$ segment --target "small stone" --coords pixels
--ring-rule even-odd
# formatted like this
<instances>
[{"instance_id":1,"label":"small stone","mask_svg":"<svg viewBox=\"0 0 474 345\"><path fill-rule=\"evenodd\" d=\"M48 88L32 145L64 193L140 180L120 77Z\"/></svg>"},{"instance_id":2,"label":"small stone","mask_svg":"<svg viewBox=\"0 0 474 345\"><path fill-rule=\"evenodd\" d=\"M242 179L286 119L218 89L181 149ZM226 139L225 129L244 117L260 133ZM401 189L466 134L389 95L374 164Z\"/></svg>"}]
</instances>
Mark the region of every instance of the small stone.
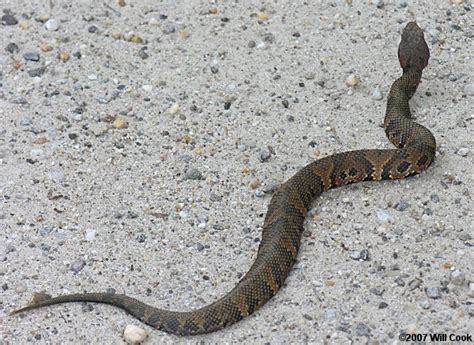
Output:
<instances>
[{"instance_id":1,"label":"small stone","mask_svg":"<svg viewBox=\"0 0 474 345\"><path fill-rule=\"evenodd\" d=\"M118 117L113 121L112 126L117 129L125 129L129 127L129 123L122 118Z\"/></svg>"},{"instance_id":2,"label":"small stone","mask_svg":"<svg viewBox=\"0 0 474 345\"><path fill-rule=\"evenodd\" d=\"M440 199L438 195L437 194L433 194L430 196L430 200L434 203L436 203L440 202Z\"/></svg>"},{"instance_id":3,"label":"small stone","mask_svg":"<svg viewBox=\"0 0 474 345\"><path fill-rule=\"evenodd\" d=\"M52 31L57 31L59 28L59 21L55 19L49 19L44 25L47 30Z\"/></svg>"},{"instance_id":4,"label":"small stone","mask_svg":"<svg viewBox=\"0 0 474 345\"><path fill-rule=\"evenodd\" d=\"M127 344L134 345L138 345L142 343L147 337L148 335L145 330L141 328L131 324L130 324L126 326L124 333L124 340L125 340Z\"/></svg>"},{"instance_id":5,"label":"small stone","mask_svg":"<svg viewBox=\"0 0 474 345\"><path fill-rule=\"evenodd\" d=\"M70 55L66 52L60 52L58 55L59 60L62 60L60 61L65 62L69 60L70 59Z\"/></svg>"},{"instance_id":6,"label":"small stone","mask_svg":"<svg viewBox=\"0 0 474 345\"><path fill-rule=\"evenodd\" d=\"M258 19L262 21L265 21L269 19L269 16L267 12L265 11L258 11L256 14Z\"/></svg>"},{"instance_id":7,"label":"small stone","mask_svg":"<svg viewBox=\"0 0 474 345\"><path fill-rule=\"evenodd\" d=\"M469 150L470 149L463 147L459 149L458 149L456 153L461 156L464 157L468 156Z\"/></svg>"},{"instance_id":8,"label":"small stone","mask_svg":"<svg viewBox=\"0 0 474 345\"><path fill-rule=\"evenodd\" d=\"M429 301L425 299L421 301L420 300L419 304L421 308L426 310L430 308L430 306L431 306Z\"/></svg>"},{"instance_id":9,"label":"small stone","mask_svg":"<svg viewBox=\"0 0 474 345\"><path fill-rule=\"evenodd\" d=\"M40 55L38 53L34 52L26 52L28 53L24 53L23 56L25 60L30 61L38 62L40 59Z\"/></svg>"},{"instance_id":10,"label":"small stone","mask_svg":"<svg viewBox=\"0 0 474 345\"><path fill-rule=\"evenodd\" d=\"M142 49L141 48L138 52L139 57L143 59L144 60L148 58L149 58L149 56L147 52L145 51L147 50Z\"/></svg>"},{"instance_id":11,"label":"small stone","mask_svg":"<svg viewBox=\"0 0 474 345\"><path fill-rule=\"evenodd\" d=\"M200 180L203 178L202 174L198 169L194 168L191 168L187 170L184 177L187 180Z\"/></svg>"},{"instance_id":12,"label":"small stone","mask_svg":"<svg viewBox=\"0 0 474 345\"><path fill-rule=\"evenodd\" d=\"M15 25L19 22L18 21L13 15L9 14L6 14L1 17L2 24L7 25Z\"/></svg>"},{"instance_id":13,"label":"small stone","mask_svg":"<svg viewBox=\"0 0 474 345\"><path fill-rule=\"evenodd\" d=\"M89 242L94 240L96 234L96 230L94 229L88 229L87 228L86 233L84 237L86 241L90 241Z\"/></svg>"},{"instance_id":14,"label":"small stone","mask_svg":"<svg viewBox=\"0 0 474 345\"><path fill-rule=\"evenodd\" d=\"M466 95L470 96L474 96L474 83L470 84L465 85L463 90Z\"/></svg>"},{"instance_id":15,"label":"small stone","mask_svg":"<svg viewBox=\"0 0 474 345\"><path fill-rule=\"evenodd\" d=\"M171 114L175 114L179 111L180 107L178 103L176 103L172 105L168 110L169 113Z\"/></svg>"},{"instance_id":16,"label":"small stone","mask_svg":"<svg viewBox=\"0 0 474 345\"><path fill-rule=\"evenodd\" d=\"M78 273L79 272L83 269L86 264L85 260L81 259L79 259L70 264L70 270L74 272L74 273Z\"/></svg>"},{"instance_id":17,"label":"small stone","mask_svg":"<svg viewBox=\"0 0 474 345\"><path fill-rule=\"evenodd\" d=\"M372 99L377 100L382 100L383 98L382 94L378 86L377 86L372 93Z\"/></svg>"},{"instance_id":18,"label":"small stone","mask_svg":"<svg viewBox=\"0 0 474 345\"><path fill-rule=\"evenodd\" d=\"M330 319L334 319L336 317L336 313L337 314L335 309L330 308L325 310L324 315L325 319L330 320Z\"/></svg>"},{"instance_id":19,"label":"small stone","mask_svg":"<svg viewBox=\"0 0 474 345\"><path fill-rule=\"evenodd\" d=\"M188 39L190 35L190 34L187 30L183 30L179 32L179 36L183 39Z\"/></svg>"},{"instance_id":20,"label":"small stone","mask_svg":"<svg viewBox=\"0 0 474 345\"><path fill-rule=\"evenodd\" d=\"M19 293L23 293L27 291L27 287L23 285L18 285L17 287L16 285L15 292L21 294Z\"/></svg>"},{"instance_id":21,"label":"small stone","mask_svg":"<svg viewBox=\"0 0 474 345\"><path fill-rule=\"evenodd\" d=\"M88 30L89 33L96 33L98 31L98 27L94 25L93 25L89 27Z\"/></svg>"},{"instance_id":22,"label":"small stone","mask_svg":"<svg viewBox=\"0 0 474 345\"><path fill-rule=\"evenodd\" d=\"M41 136L43 137L39 137L37 138L32 142L35 144L42 145L48 143L49 141L47 137Z\"/></svg>"},{"instance_id":23,"label":"small stone","mask_svg":"<svg viewBox=\"0 0 474 345\"><path fill-rule=\"evenodd\" d=\"M383 309L388 307L388 304L385 302L380 302L379 306L378 307L379 309Z\"/></svg>"},{"instance_id":24,"label":"small stone","mask_svg":"<svg viewBox=\"0 0 474 345\"><path fill-rule=\"evenodd\" d=\"M378 220L382 223L386 223L390 221L392 218L388 213L382 210L378 210L376 213L376 216Z\"/></svg>"},{"instance_id":25,"label":"small stone","mask_svg":"<svg viewBox=\"0 0 474 345\"><path fill-rule=\"evenodd\" d=\"M463 1L465 0L450 0L451 3L455 5L459 5L465 2Z\"/></svg>"},{"instance_id":26,"label":"small stone","mask_svg":"<svg viewBox=\"0 0 474 345\"><path fill-rule=\"evenodd\" d=\"M17 44L12 42L8 44L5 48L6 51L13 54L14 53L18 52L19 50L19 48Z\"/></svg>"},{"instance_id":27,"label":"small stone","mask_svg":"<svg viewBox=\"0 0 474 345\"><path fill-rule=\"evenodd\" d=\"M355 86L360 82L360 78L354 74L352 74L347 77L345 82L347 86L351 87Z\"/></svg>"},{"instance_id":28,"label":"small stone","mask_svg":"<svg viewBox=\"0 0 474 345\"><path fill-rule=\"evenodd\" d=\"M440 290L438 287L429 287L425 289L426 296L432 299L438 299L441 297Z\"/></svg>"},{"instance_id":29,"label":"small stone","mask_svg":"<svg viewBox=\"0 0 474 345\"><path fill-rule=\"evenodd\" d=\"M394 207L396 211L402 212L409 208L411 205L407 202L403 200L402 200L396 204L395 205Z\"/></svg>"},{"instance_id":30,"label":"small stone","mask_svg":"<svg viewBox=\"0 0 474 345\"><path fill-rule=\"evenodd\" d=\"M160 24L158 20L154 17L153 17L149 19L148 24L154 26L159 26Z\"/></svg>"},{"instance_id":31,"label":"small stone","mask_svg":"<svg viewBox=\"0 0 474 345\"><path fill-rule=\"evenodd\" d=\"M355 328L355 331L356 335L361 336L370 336L370 329L366 324L362 323L358 323Z\"/></svg>"},{"instance_id":32,"label":"small stone","mask_svg":"<svg viewBox=\"0 0 474 345\"><path fill-rule=\"evenodd\" d=\"M20 120L20 125L23 126L28 126L32 124L32 120L31 118L27 116L23 116Z\"/></svg>"},{"instance_id":33,"label":"small stone","mask_svg":"<svg viewBox=\"0 0 474 345\"><path fill-rule=\"evenodd\" d=\"M146 235L144 234L139 234L136 236L136 240L140 243L142 243L146 241Z\"/></svg>"},{"instance_id":34,"label":"small stone","mask_svg":"<svg viewBox=\"0 0 474 345\"><path fill-rule=\"evenodd\" d=\"M130 42L138 44L143 43L143 38L137 35L133 35L127 40Z\"/></svg>"},{"instance_id":35,"label":"small stone","mask_svg":"<svg viewBox=\"0 0 474 345\"><path fill-rule=\"evenodd\" d=\"M40 68L36 68L29 70L28 71L28 75L31 77L40 77L44 74L45 70L45 67L38 67Z\"/></svg>"},{"instance_id":36,"label":"small stone","mask_svg":"<svg viewBox=\"0 0 474 345\"><path fill-rule=\"evenodd\" d=\"M383 0L372 0L372 4L376 6L377 8L382 9L384 7L384 3Z\"/></svg>"},{"instance_id":37,"label":"small stone","mask_svg":"<svg viewBox=\"0 0 474 345\"><path fill-rule=\"evenodd\" d=\"M261 182L260 180L256 178L257 179L253 179L250 184L251 189L256 189L261 186Z\"/></svg>"},{"instance_id":38,"label":"small stone","mask_svg":"<svg viewBox=\"0 0 474 345\"><path fill-rule=\"evenodd\" d=\"M260 153L260 160L261 162L265 162L269 160L272 154L271 150L269 146L264 146L266 147L261 148Z\"/></svg>"},{"instance_id":39,"label":"small stone","mask_svg":"<svg viewBox=\"0 0 474 345\"><path fill-rule=\"evenodd\" d=\"M88 75L88 79L92 81L95 80L99 79L98 78L96 75L92 74L90 75Z\"/></svg>"},{"instance_id":40,"label":"small stone","mask_svg":"<svg viewBox=\"0 0 474 345\"><path fill-rule=\"evenodd\" d=\"M465 280L465 274L460 271L456 269L457 270L452 271L450 277L450 281L452 284L460 286L464 284Z\"/></svg>"},{"instance_id":41,"label":"small stone","mask_svg":"<svg viewBox=\"0 0 474 345\"><path fill-rule=\"evenodd\" d=\"M40 47L41 51L45 52L49 52L53 50L53 47L49 45L45 44L42 44Z\"/></svg>"},{"instance_id":42,"label":"small stone","mask_svg":"<svg viewBox=\"0 0 474 345\"><path fill-rule=\"evenodd\" d=\"M142 89L147 92L151 92L153 90L153 86L151 85L150 85L146 84L148 85L144 85L143 84Z\"/></svg>"}]
</instances>

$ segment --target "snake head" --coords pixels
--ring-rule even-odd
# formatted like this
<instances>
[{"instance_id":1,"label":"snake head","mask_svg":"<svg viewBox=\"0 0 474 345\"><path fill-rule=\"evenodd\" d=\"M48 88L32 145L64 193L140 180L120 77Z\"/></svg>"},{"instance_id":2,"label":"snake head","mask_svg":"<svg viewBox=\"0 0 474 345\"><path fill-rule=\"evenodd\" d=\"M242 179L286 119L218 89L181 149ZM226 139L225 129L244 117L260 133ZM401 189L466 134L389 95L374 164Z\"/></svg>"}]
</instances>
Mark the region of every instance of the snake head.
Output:
<instances>
[{"instance_id":1,"label":"snake head","mask_svg":"<svg viewBox=\"0 0 474 345\"><path fill-rule=\"evenodd\" d=\"M423 30L414 21L407 24L402 33L402 38L399 46L398 53L399 61L401 66L404 70L413 69L420 71L427 66L430 55L428 47L424 39Z\"/></svg>"}]
</instances>

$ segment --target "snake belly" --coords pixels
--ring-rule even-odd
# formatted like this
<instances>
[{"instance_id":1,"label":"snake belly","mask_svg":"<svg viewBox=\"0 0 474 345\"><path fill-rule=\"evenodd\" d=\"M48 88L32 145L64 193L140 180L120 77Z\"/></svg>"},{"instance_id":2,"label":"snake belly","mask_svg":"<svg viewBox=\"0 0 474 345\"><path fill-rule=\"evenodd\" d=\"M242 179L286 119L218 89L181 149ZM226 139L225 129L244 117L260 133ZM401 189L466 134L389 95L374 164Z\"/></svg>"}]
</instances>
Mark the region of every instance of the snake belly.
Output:
<instances>
[{"instance_id":1,"label":"snake belly","mask_svg":"<svg viewBox=\"0 0 474 345\"><path fill-rule=\"evenodd\" d=\"M404 73L392 84L388 98L384 126L387 137L395 145L395 149L367 149L338 153L308 164L282 185L274 194L270 202L264 223L261 241L255 261L249 270L232 290L215 302L197 310L181 312L159 309L125 295L108 293L91 293L64 295L52 298L45 294L35 294L33 303L12 313L16 313L65 302L93 302L109 304L123 309L141 321L159 330L178 335L192 335L213 332L235 323L254 312L276 294L281 287L289 273L298 254L305 216L312 201L323 192L333 188L357 182L390 179L401 179L421 172L431 164L435 157L436 143L433 134L426 128L411 119L409 101L415 92L422 76L422 70L428 65L429 51L422 31L415 22L409 22L404 29L398 51L399 61Z\"/></svg>"}]
</instances>

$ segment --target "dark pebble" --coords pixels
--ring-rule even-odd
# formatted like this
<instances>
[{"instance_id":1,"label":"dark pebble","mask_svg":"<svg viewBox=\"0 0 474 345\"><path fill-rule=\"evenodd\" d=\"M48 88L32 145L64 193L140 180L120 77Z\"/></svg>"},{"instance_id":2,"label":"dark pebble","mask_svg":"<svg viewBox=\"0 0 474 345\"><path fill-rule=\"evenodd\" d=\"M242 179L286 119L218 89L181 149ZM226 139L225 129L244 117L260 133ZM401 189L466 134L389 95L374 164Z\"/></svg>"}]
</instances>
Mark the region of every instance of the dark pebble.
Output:
<instances>
[{"instance_id":1,"label":"dark pebble","mask_svg":"<svg viewBox=\"0 0 474 345\"><path fill-rule=\"evenodd\" d=\"M10 14L6 14L2 16L2 23L6 25L15 25L19 22L18 21L13 15Z\"/></svg>"},{"instance_id":2,"label":"dark pebble","mask_svg":"<svg viewBox=\"0 0 474 345\"><path fill-rule=\"evenodd\" d=\"M40 55L38 53L34 52L28 52L24 54L23 55L24 59L28 61L32 61L37 62L40 60Z\"/></svg>"},{"instance_id":3,"label":"dark pebble","mask_svg":"<svg viewBox=\"0 0 474 345\"><path fill-rule=\"evenodd\" d=\"M113 288L107 288L106 291L106 293L112 295L116 293L116 290Z\"/></svg>"},{"instance_id":4,"label":"dark pebble","mask_svg":"<svg viewBox=\"0 0 474 345\"><path fill-rule=\"evenodd\" d=\"M97 32L98 28L94 25L93 25L89 27L88 30L89 33L93 33Z\"/></svg>"},{"instance_id":5,"label":"dark pebble","mask_svg":"<svg viewBox=\"0 0 474 345\"><path fill-rule=\"evenodd\" d=\"M248 42L248 47L250 48L254 48L256 46L256 42L252 40Z\"/></svg>"},{"instance_id":6,"label":"dark pebble","mask_svg":"<svg viewBox=\"0 0 474 345\"><path fill-rule=\"evenodd\" d=\"M432 194L430 197L431 201L434 203L438 203L440 200L439 196L436 194Z\"/></svg>"},{"instance_id":7,"label":"dark pebble","mask_svg":"<svg viewBox=\"0 0 474 345\"><path fill-rule=\"evenodd\" d=\"M230 109L231 105L231 102L225 102L224 107L225 111L226 110Z\"/></svg>"},{"instance_id":8,"label":"dark pebble","mask_svg":"<svg viewBox=\"0 0 474 345\"><path fill-rule=\"evenodd\" d=\"M283 99L282 104L284 107L284 108L288 108L289 107L289 103L288 100L284 100Z\"/></svg>"},{"instance_id":9,"label":"dark pebble","mask_svg":"<svg viewBox=\"0 0 474 345\"><path fill-rule=\"evenodd\" d=\"M360 255L360 259L364 261L368 261L370 259L369 252L367 249L363 249L362 251L361 249Z\"/></svg>"},{"instance_id":10,"label":"dark pebble","mask_svg":"<svg viewBox=\"0 0 474 345\"><path fill-rule=\"evenodd\" d=\"M140 49L138 52L139 57L144 60L148 58L149 58L149 56L145 50L146 49Z\"/></svg>"},{"instance_id":11,"label":"dark pebble","mask_svg":"<svg viewBox=\"0 0 474 345\"><path fill-rule=\"evenodd\" d=\"M17 44L13 42L12 42L8 44L5 48L6 51L13 54L14 53L18 52L19 50L19 48Z\"/></svg>"},{"instance_id":12,"label":"dark pebble","mask_svg":"<svg viewBox=\"0 0 474 345\"><path fill-rule=\"evenodd\" d=\"M402 212L409 208L411 205L407 202L403 200L402 200L397 203L396 203L394 207L397 211Z\"/></svg>"},{"instance_id":13,"label":"dark pebble","mask_svg":"<svg viewBox=\"0 0 474 345\"><path fill-rule=\"evenodd\" d=\"M28 75L31 77L39 77L43 75L45 71L45 67L38 67L40 68L35 68L28 71Z\"/></svg>"},{"instance_id":14,"label":"dark pebble","mask_svg":"<svg viewBox=\"0 0 474 345\"><path fill-rule=\"evenodd\" d=\"M378 307L379 309L383 309L389 306L388 305L386 302L380 302L379 306Z\"/></svg>"},{"instance_id":15,"label":"dark pebble","mask_svg":"<svg viewBox=\"0 0 474 345\"><path fill-rule=\"evenodd\" d=\"M202 174L198 169L194 168L191 168L187 170L184 177L188 180L200 180L203 178Z\"/></svg>"},{"instance_id":16,"label":"dark pebble","mask_svg":"<svg viewBox=\"0 0 474 345\"><path fill-rule=\"evenodd\" d=\"M77 138L79 136L75 133L69 133L68 136L71 140L73 140Z\"/></svg>"},{"instance_id":17,"label":"dark pebble","mask_svg":"<svg viewBox=\"0 0 474 345\"><path fill-rule=\"evenodd\" d=\"M196 245L197 252L198 250L199 252L205 249L205 248L202 244L198 242Z\"/></svg>"},{"instance_id":18,"label":"dark pebble","mask_svg":"<svg viewBox=\"0 0 474 345\"><path fill-rule=\"evenodd\" d=\"M79 259L71 263L70 269L75 273L76 273L80 272L83 269L86 264L86 263L83 259Z\"/></svg>"},{"instance_id":19,"label":"dark pebble","mask_svg":"<svg viewBox=\"0 0 474 345\"><path fill-rule=\"evenodd\" d=\"M212 73L215 74L217 74L219 70L218 69L216 66L211 66L211 68L210 68Z\"/></svg>"},{"instance_id":20,"label":"dark pebble","mask_svg":"<svg viewBox=\"0 0 474 345\"><path fill-rule=\"evenodd\" d=\"M136 240L140 243L141 243L145 242L146 238L147 237L143 234L139 234L136 236Z\"/></svg>"}]
</instances>

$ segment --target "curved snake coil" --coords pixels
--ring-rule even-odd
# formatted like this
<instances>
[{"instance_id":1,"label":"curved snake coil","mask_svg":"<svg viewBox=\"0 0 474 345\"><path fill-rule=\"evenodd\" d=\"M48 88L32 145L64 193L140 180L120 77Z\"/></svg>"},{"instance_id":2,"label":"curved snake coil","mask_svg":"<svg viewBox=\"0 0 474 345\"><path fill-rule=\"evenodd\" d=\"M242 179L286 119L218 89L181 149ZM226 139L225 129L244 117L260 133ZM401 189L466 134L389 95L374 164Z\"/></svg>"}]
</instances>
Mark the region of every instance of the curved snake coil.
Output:
<instances>
[{"instance_id":1,"label":"curved snake coil","mask_svg":"<svg viewBox=\"0 0 474 345\"><path fill-rule=\"evenodd\" d=\"M385 150L379 149L367 149L338 153L321 159L307 165L282 185L272 198L265 219L261 241L256 259L247 273L233 289L216 302L197 310L181 312L158 309L126 295L102 293L90 293L65 295L53 298L45 294L36 294L33 303L13 313L18 313L28 310L60 303L85 301L110 304L122 308L144 323L163 331L179 335L191 335L212 332L232 324L251 314L277 293L290 271L296 259L303 230L303 223L309 206L313 199L329 189L357 182L390 179L401 179L421 172L431 164L435 156L436 143L433 135L429 130L411 119L409 101L415 92L422 76L422 70L428 65L429 51L422 32L415 22L409 22L403 30L401 42L398 49L399 62L403 70L403 75L393 83L389 94L384 124L387 137L398 148Z\"/></svg>"}]
</instances>

